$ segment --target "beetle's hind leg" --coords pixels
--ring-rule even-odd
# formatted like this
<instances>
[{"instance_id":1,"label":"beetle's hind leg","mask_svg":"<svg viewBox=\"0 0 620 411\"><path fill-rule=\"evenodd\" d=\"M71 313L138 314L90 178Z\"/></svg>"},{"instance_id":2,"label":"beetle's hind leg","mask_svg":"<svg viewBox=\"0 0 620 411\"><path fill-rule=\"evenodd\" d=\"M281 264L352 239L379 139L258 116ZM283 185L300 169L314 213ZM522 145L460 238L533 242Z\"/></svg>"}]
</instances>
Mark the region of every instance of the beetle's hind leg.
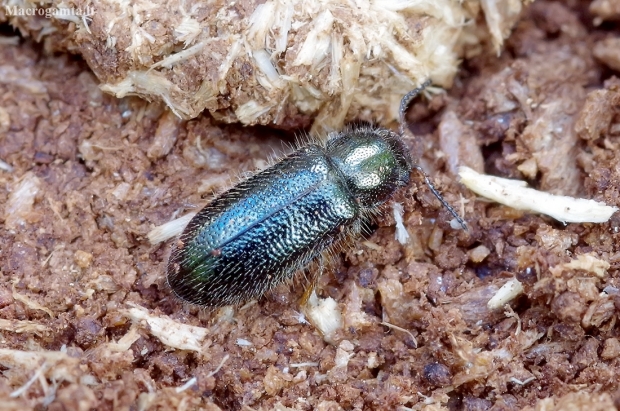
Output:
<instances>
[{"instance_id":1,"label":"beetle's hind leg","mask_svg":"<svg viewBox=\"0 0 620 411\"><path fill-rule=\"evenodd\" d=\"M313 292L316 288L319 280L322 275L326 272L325 258L322 254L317 260L317 261L304 270L305 282L305 289L303 294L299 301L299 305L303 307L307 304L309 299Z\"/></svg>"}]
</instances>

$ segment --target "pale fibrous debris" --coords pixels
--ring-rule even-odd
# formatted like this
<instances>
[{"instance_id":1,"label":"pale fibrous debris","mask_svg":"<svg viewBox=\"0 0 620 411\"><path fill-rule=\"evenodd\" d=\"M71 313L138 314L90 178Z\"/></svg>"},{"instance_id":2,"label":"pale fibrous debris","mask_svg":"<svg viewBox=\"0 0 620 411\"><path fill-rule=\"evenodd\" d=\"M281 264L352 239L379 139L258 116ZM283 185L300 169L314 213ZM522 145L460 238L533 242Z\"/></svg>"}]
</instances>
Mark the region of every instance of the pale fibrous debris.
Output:
<instances>
[{"instance_id":1,"label":"pale fibrous debris","mask_svg":"<svg viewBox=\"0 0 620 411\"><path fill-rule=\"evenodd\" d=\"M10 394L10 398L16 398L20 396L25 393L32 384L40 378L42 378L44 374L50 366L45 361L29 380L22 386Z\"/></svg>"},{"instance_id":2,"label":"pale fibrous debris","mask_svg":"<svg viewBox=\"0 0 620 411\"><path fill-rule=\"evenodd\" d=\"M491 39L496 51L499 55L503 41L510 33L513 25L517 22L524 4L532 2L534 0L526 0L522 2L519 0L480 0L480 4L484 13L487 26L491 35Z\"/></svg>"},{"instance_id":3,"label":"pale fibrous debris","mask_svg":"<svg viewBox=\"0 0 620 411\"><path fill-rule=\"evenodd\" d=\"M492 298L488 301L487 306L490 310L494 310L502 307L523 293L523 285L515 278L513 278L500 287L500 288Z\"/></svg>"},{"instance_id":4,"label":"pale fibrous debris","mask_svg":"<svg viewBox=\"0 0 620 411\"><path fill-rule=\"evenodd\" d=\"M355 348L353 344L347 340L343 340L338 346L334 360L334 368L343 368L347 367L350 359L354 356L354 352L353 352Z\"/></svg>"},{"instance_id":5,"label":"pale fibrous debris","mask_svg":"<svg viewBox=\"0 0 620 411\"><path fill-rule=\"evenodd\" d=\"M120 353L125 352L129 350L132 344L140 338L140 334L138 332L138 326L134 324L124 336L116 342L113 341L109 342L102 346L104 350L106 350L110 353Z\"/></svg>"},{"instance_id":6,"label":"pale fibrous debris","mask_svg":"<svg viewBox=\"0 0 620 411\"><path fill-rule=\"evenodd\" d=\"M602 279L606 277L607 271L611 266L609 262L601 259L593 253L586 254L581 254L576 256L576 258L567 263L565 263L561 266L564 268L578 270L582 270L593 274Z\"/></svg>"},{"instance_id":7,"label":"pale fibrous debris","mask_svg":"<svg viewBox=\"0 0 620 411\"><path fill-rule=\"evenodd\" d=\"M612 266L606 261L601 259L594 253L590 253L586 254L580 254L567 263L557 265L548 269L556 276L561 276L563 271L568 270L581 270L593 274L599 278L604 279L608 277L607 270Z\"/></svg>"},{"instance_id":8,"label":"pale fibrous debris","mask_svg":"<svg viewBox=\"0 0 620 411\"><path fill-rule=\"evenodd\" d=\"M500 344L498 348L491 350L477 347L469 341L457 336L451 335L450 340L454 350L466 365L462 371L453 376L452 381L452 386L456 387L474 380L478 380L487 377L495 372L499 369L508 365L522 352L533 346L545 333L534 330L524 330L518 335L511 335L507 337L503 344ZM526 375L530 376L528 372L523 374Z\"/></svg>"},{"instance_id":9,"label":"pale fibrous debris","mask_svg":"<svg viewBox=\"0 0 620 411\"><path fill-rule=\"evenodd\" d=\"M294 317L298 322L300 324L308 324L308 322L306 319L304 314L303 313L294 311Z\"/></svg>"},{"instance_id":10,"label":"pale fibrous debris","mask_svg":"<svg viewBox=\"0 0 620 411\"><path fill-rule=\"evenodd\" d=\"M222 307L216 312L216 321L218 324L227 323L232 323L234 320L235 310L234 306L230 305Z\"/></svg>"},{"instance_id":11,"label":"pale fibrous debris","mask_svg":"<svg viewBox=\"0 0 620 411\"><path fill-rule=\"evenodd\" d=\"M509 304L505 304L504 306L506 310L505 312L504 310L504 315L508 318L512 318L516 320L517 322L517 327L515 331L515 336L519 335L522 329L522 322L520 317L513 309Z\"/></svg>"},{"instance_id":12,"label":"pale fibrous debris","mask_svg":"<svg viewBox=\"0 0 620 411\"><path fill-rule=\"evenodd\" d=\"M478 263L482 262L491 252L487 247L481 244L468 252L468 256L470 260L471 261L477 264Z\"/></svg>"},{"instance_id":13,"label":"pale fibrous debris","mask_svg":"<svg viewBox=\"0 0 620 411\"><path fill-rule=\"evenodd\" d=\"M78 382L78 377L84 374L80 367L80 358L71 357L64 352L60 351L25 351L9 349L0 349L0 365L7 369L20 369L25 370L27 374L40 372L43 377L54 380L58 383L65 381L74 382ZM14 392L16 396L20 394L19 389ZM31 385L26 384L26 389Z\"/></svg>"},{"instance_id":14,"label":"pale fibrous debris","mask_svg":"<svg viewBox=\"0 0 620 411\"><path fill-rule=\"evenodd\" d=\"M462 57L486 42L489 34L498 52L527 0L472 0L465 2L449 0L420 0L349 2L340 0L334 1L271 0L240 4L221 0L209 2L163 1L120 2L109 0L74 0L70 6L93 11L87 18L70 18L77 30L68 31L65 19L54 16L40 21L42 38L46 33L67 34L66 44L72 52L81 54L102 82L102 89L117 96L134 95L163 102L181 118L194 118L206 109L224 121L248 124L286 124L289 114L315 118L314 131L336 130L361 113L384 124L398 117L398 104L403 93L428 78L442 87L450 87ZM23 17L9 15L9 23L19 28L29 26ZM46 4L51 8L67 7L62 1L52 0ZM12 0L0 0L0 5L11 5ZM157 16L157 24L152 24L153 16Z\"/></svg>"},{"instance_id":15,"label":"pale fibrous debris","mask_svg":"<svg viewBox=\"0 0 620 411\"><path fill-rule=\"evenodd\" d=\"M11 172L13 171L13 167L9 164L1 160L0 161L0 170L6 171L7 172Z\"/></svg>"},{"instance_id":16,"label":"pale fibrous debris","mask_svg":"<svg viewBox=\"0 0 620 411\"><path fill-rule=\"evenodd\" d=\"M396 226L395 234L395 238L401 245L405 245L409 241L410 236L406 228L403 223L404 208L403 208L402 204L394 202L393 205L393 216L395 220Z\"/></svg>"},{"instance_id":17,"label":"pale fibrous debris","mask_svg":"<svg viewBox=\"0 0 620 411\"><path fill-rule=\"evenodd\" d=\"M39 80L35 70L28 69L26 70L18 70L13 66L9 64L4 64L4 61L0 66L0 84L10 84L19 88L28 93L44 95L48 92L46 84ZM7 1L5 0L0 0L0 6ZM6 10L5 8L1 8L0 10Z\"/></svg>"},{"instance_id":18,"label":"pale fibrous debris","mask_svg":"<svg viewBox=\"0 0 620 411\"><path fill-rule=\"evenodd\" d=\"M17 278L14 278L12 286L12 295L15 300L20 302L24 304L28 308L32 310L36 310L43 311L48 314L50 318L54 318L53 312L48 308L44 306L33 300L27 296L17 292L16 286L19 281Z\"/></svg>"},{"instance_id":19,"label":"pale fibrous debris","mask_svg":"<svg viewBox=\"0 0 620 411\"><path fill-rule=\"evenodd\" d=\"M567 196L555 195L540 191L527 187L527 182L480 174L469 168L464 166L459 169L459 175L463 184L476 193L486 198L516 209L536 212L550 216L561 222L584 223L584 222L601 223L606 222L619 208L608 206L603 203L588 199L581 199Z\"/></svg>"},{"instance_id":20,"label":"pale fibrous debris","mask_svg":"<svg viewBox=\"0 0 620 411\"><path fill-rule=\"evenodd\" d=\"M0 37L0 45L18 45L20 42L22 38L19 36L2 36L4 37Z\"/></svg>"},{"instance_id":21,"label":"pale fibrous debris","mask_svg":"<svg viewBox=\"0 0 620 411\"><path fill-rule=\"evenodd\" d=\"M289 364L289 366L294 368L309 367L318 367L319 365L319 363L315 362L306 362L302 363L293 363Z\"/></svg>"},{"instance_id":22,"label":"pale fibrous debris","mask_svg":"<svg viewBox=\"0 0 620 411\"><path fill-rule=\"evenodd\" d=\"M326 342L332 342L336 332L343 327L343 320L340 308L335 300L330 297L324 298L319 298L313 290L304 308L306 316L312 325L313 325L321 332Z\"/></svg>"},{"instance_id":23,"label":"pale fibrous debris","mask_svg":"<svg viewBox=\"0 0 620 411\"><path fill-rule=\"evenodd\" d=\"M46 326L32 321L24 320L18 320L14 319L10 320L6 319L0 319L0 330L18 333L28 333L43 334L48 332L51 330Z\"/></svg>"},{"instance_id":24,"label":"pale fibrous debris","mask_svg":"<svg viewBox=\"0 0 620 411\"><path fill-rule=\"evenodd\" d=\"M132 308L121 312L131 318L134 323L145 324L149 333L157 338L164 344L172 348L202 352L202 343L208 333L208 329L188 325L177 322L164 315L155 315L145 308L132 304Z\"/></svg>"},{"instance_id":25,"label":"pale fibrous debris","mask_svg":"<svg viewBox=\"0 0 620 411\"><path fill-rule=\"evenodd\" d=\"M459 221L458 219L454 218L452 219L451 219L449 223L450 227L454 230L462 230L463 228L463 227Z\"/></svg>"},{"instance_id":26,"label":"pale fibrous debris","mask_svg":"<svg viewBox=\"0 0 620 411\"><path fill-rule=\"evenodd\" d=\"M14 230L27 222L28 216L33 210L35 199L40 190L41 183L38 177L32 172L27 172L18 181L14 183L4 210L4 224L6 229L10 230Z\"/></svg>"},{"instance_id":27,"label":"pale fibrous debris","mask_svg":"<svg viewBox=\"0 0 620 411\"><path fill-rule=\"evenodd\" d=\"M236 346L237 345L241 347L242 346L251 346L253 345L252 342L246 339L242 338L237 338L236 342Z\"/></svg>"},{"instance_id":28,"label":"pale fibrous debris","mask_svg":"<svg viewBox=\"0 0 620 411\"><path fill-rule=\"evenodd\" d=\"M196 212L191 212L173 220L152 229L147 235L147 237L152 245L155 245L168 240L181 234L189 222L196 214Z\"/></svg>"},{"instance_id":29,"label":"pale fibrous debris","mask_svg":"<svg viewBox=\"0 0 620 411\"><path fill-rule=\"evenodd\" d=\"M364 245L368 248L376 251L383 252L384 250L384 248L377 244L368 240L365 240L361 242Z\"/></svg>"}]
</instances>

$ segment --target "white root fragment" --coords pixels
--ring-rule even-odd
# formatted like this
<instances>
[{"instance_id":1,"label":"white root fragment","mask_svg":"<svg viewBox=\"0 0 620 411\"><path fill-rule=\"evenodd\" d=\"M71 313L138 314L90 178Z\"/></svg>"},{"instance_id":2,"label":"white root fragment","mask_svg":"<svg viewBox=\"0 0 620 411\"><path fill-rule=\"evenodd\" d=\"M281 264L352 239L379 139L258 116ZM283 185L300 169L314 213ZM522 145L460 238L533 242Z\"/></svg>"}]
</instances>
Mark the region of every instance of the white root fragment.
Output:
<instances>
[{"instance_id":1,"label":"white root fragment","mask_svg":"<svg viewBox=\"0 0 620 411\"><path fill-rule=\"evenodd\" d=\"M536 212L550 216L561 222L585 223L583 222L602 223L608 221L612 214L618 211L618 207L608 206L603 203L588 199L581 199L565 196L551 194L526 187L527 183L522 181L502 178L480 174L469 168L464 166L459 169L459 175L463 184L476 193L484 197L516 209Z\"/></svg>"},{"instance_id":2,"label":"white root fragment","mask_svg":"<svg viewBox=\"0 0 620 411\"><path fill-rule=\"evenodd\" d=\"M511 279L503 285L489 301L488 300L487 306L490 310L494 310L502 307L506 304L511 301L518 296L523 293L523 285L516 279Z\"/></svg>"},{"instance_id":3,"label":"white root fragment","mask_svg":"<svg viewBox=\"0 0 620 411\"><path fill-rule=\"evenodd\" d=\"M15 398L19 397L26 392L31 385L36 381L43 376L49 367L48 363L44 362L29 380L22 386L10 394L10 398Z\"/></svg>"},{"instance_id":4,"label":"white root fragment","mask_svg":"<svg viewBox=\"0 0 620 411\"><path fill-rule=\"evenodd\" d=\"M197 213L192 212L183 216L163 224L151 230L147 235L150 243L154 245L164 242L171 238L175 237L181 234L189 222Z\"/></svg>"},{"instance_id":5,"label":"white root fragment","mask_svg":"<svg viewBox=\"0 0 620 411\"><path fill-rule=\"evenodd\" d=\"M537 379L536 378L535 376L531 377L530 377L522 381L514 377L509 378L509 382L512 382L519 385L524 386L533 381Z\"/></svg>"},{"instance_id":6,"label":"white root fragment","mask_svg":"<svg viewBox=\"0 0 620 411\"><path fill-rule=\"evenodd\" d=\"M176 388L175 391L178 393L185 391L190 388L197 383L197 378L195 377L193 377L186 382L186 383L181 386Z\"/></svg>"},{"instance_id":7,"label":"white root fragment","mask_svg":"<svg viewBox=\"0 0 620 411\"><path fill-rule=\"evenodd\" d=\"M229 353L228 355L227 353L222 359L217 367L213 371L208 374L207 374L206 378L209 378L219 372L225 363L230 357Z\"/></svg>"},{"instance_id":8,"label":"white root fragment","mask_svg":"<svg viewBox=\"0 0 620 411\"><path fill-rule=\"evenodd\" d=\"M395 221L396 225L395 238L401 245L405 245L409 241L410 236L406 228L403 223L404 208L403 208L402 204L394 202L393 205L393 214Z\"/></svg>"},{"instance_id":9,"label":"white root fragment","mask_svg":"<svg viewBox=\"0 0 620 411\"><path fill-rule=\"evenodd\" d=\"M413 334L408 330L390 323L384 321L380 323L380 324L392 329L400 331L408 334L411 338L414 344L415 348L417 348L418 344L417 340Z\"/></svg>"},{"instance_id":10,"label":"white root fragment","mask_svg":"<svg viewBox=\"0 0 620 411\"><path fill-rule=\"evenodd\" d=\"M185 350L189 350L198 352L202 352L202 343L208 333L207 329L201 327L191 326L177 322L163 315L159 316L153 315L146 309L135 304L131 304L133 308L121 312L131 318L134 323L140 323L144 322L148 325L147 329L150 334L158 338L164 344L170 347Z\"/></svg>"},{"instance_id":11,"label":"white root fragment","mask_svg":"<svg viewBox=\"0 0 620 411\"><path fill-rule=\"evenodd\" d=\"M304 311L309 321L320 331L326 341L331 343L336 332L343 327L343 320L341 311L336 301L330 297L323 299L319 299L313 290L304 308Z\"/></svg>"}]
</instances>

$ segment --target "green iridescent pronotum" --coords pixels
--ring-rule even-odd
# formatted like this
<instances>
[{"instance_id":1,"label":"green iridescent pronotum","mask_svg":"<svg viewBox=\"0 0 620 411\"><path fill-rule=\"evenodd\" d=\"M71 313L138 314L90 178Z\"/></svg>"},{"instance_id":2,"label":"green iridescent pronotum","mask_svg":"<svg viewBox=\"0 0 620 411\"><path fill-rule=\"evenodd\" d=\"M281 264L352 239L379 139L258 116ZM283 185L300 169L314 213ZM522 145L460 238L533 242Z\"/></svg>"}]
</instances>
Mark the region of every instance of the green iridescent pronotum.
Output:
<instances>
[{"instance_id":1,"label":"green iridescent pronotum","mask_svg":"<svg viewBox=\"0 0 620 411\"><path fill-rule=\"evenodd\" d=\"M292 278L293 274L328 250L361 233L383 204L387 202L398 188L408 184L410 172L419 167L412 162L409 152L397 134L386 129L364 126L359 126L330 134L324 144L309 144L299 149L272 166L231 188L202 209L190 222L176 243L168 264L168 282L176 296L190 303L206 306L218 306L240 303L258 297L283 282ZM403 114L411 99L420 92L422 88L413 91L404 98L400 108ZM447 205L431 185L433 192Z\"/></svg>"}]
</instances>

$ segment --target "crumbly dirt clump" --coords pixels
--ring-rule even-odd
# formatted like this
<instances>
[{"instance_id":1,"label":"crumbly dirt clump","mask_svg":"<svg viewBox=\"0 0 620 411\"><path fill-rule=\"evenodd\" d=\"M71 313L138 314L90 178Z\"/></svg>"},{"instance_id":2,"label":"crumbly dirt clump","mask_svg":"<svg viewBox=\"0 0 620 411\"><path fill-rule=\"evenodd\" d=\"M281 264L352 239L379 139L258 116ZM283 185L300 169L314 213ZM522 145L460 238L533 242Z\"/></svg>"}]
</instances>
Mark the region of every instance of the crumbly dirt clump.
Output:
<instances>
[{"instance_id":1,"label":"crumbly dirt clump","mask_svg":"<svg viewBox=\"0 0 620 411\"><path fill-rule=\"evenodd\" d=\"M620 218L601 224L567 224L486 202L459 185L453 173L462 163L489 174L522 179L540 190L595 199L620 207L620 80L616 77L612 47L619 32L608 16L583 3L539 2L523 16L500 58L491 48L466 61L455 87L446 94L430 94L414 104L408 118L416 137L405 139L447 199L468 222L469 231L453 230L449 215L420 181L399 192L395 200L404 205L404 223L411 237L405 246L396 241L391 209L378 221L375 233L332 262L336 269L322 275L316 288L320 298L334 298L343 325L327 341L304 316L299 305L304 282L282 287L247 306L208 311L184 306L165 288L164 275L171 244L150 245L146 237L151 229L199 207L245 172L263 168L290 136L264 128L224 126L205 116L182 122L162 105L133 98L117 99L103 93L85 63L65 55L50 56L29 41L0 36L0 321L0 393L3 409L98 410L132 409L279 410L610 410L620 406L620 329L617 323L620 306ZM490 309L486 303L508 282L517 280L524 292L499 309Z\"/></svg>"}]
</instances>

